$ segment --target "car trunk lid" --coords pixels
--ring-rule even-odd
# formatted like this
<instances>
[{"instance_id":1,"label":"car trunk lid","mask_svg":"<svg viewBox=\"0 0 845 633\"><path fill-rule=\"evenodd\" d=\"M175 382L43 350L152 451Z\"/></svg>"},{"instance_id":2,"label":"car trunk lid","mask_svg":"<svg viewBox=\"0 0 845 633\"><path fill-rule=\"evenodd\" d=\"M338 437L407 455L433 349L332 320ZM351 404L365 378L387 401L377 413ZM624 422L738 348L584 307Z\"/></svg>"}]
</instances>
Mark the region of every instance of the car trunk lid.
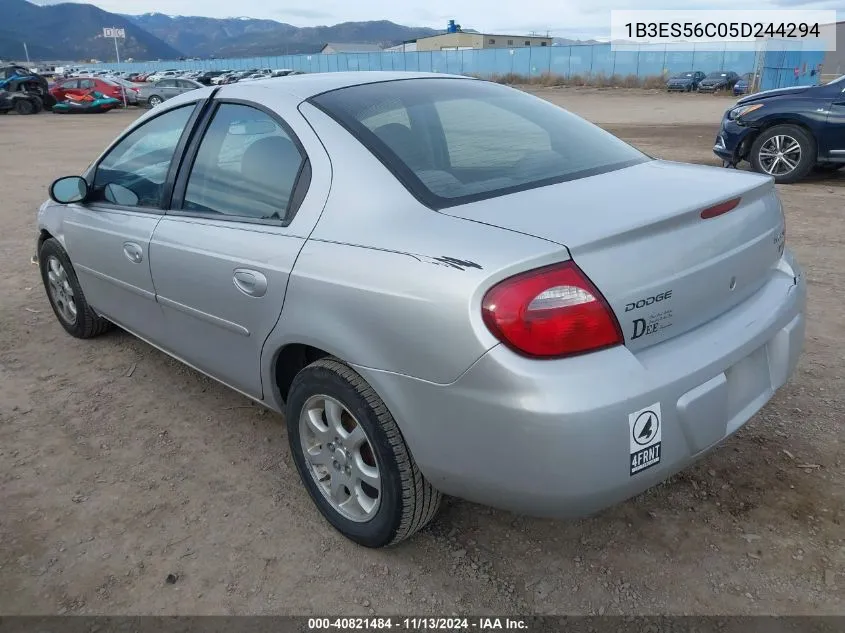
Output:
<instances>
[{"instance_id":1,"label":"car trunk lid","mask_svg":"<svg viewBox=\"0 0 845 633\"><path fill-rule=\"evenodd\" d=\"M636 351L686 332L726 312L761 288L774 272L784 249L784 225L782 209L771 179L756 174L655 160L612 172L443 210L448 214L532 235L566 246L572 258L602 292L619 320L628 347ZM718 207L729 201L728 210Z\"/></svg>"}]
</instances>

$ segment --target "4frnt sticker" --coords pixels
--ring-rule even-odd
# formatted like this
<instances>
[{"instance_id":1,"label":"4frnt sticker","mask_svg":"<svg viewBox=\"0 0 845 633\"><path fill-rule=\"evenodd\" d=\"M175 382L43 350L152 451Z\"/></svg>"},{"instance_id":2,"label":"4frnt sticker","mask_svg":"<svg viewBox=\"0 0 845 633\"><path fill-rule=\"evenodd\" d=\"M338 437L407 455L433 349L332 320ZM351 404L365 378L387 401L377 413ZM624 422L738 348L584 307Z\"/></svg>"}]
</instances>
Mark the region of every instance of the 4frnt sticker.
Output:
<instances>
[{"instance_id":1,"label":"4frnt sticker","mask_svg":"<svg viewBox=\"0 0 845 633\"><path fill-rule=\"evenodd\" d=\"M661 458L661 450L662 424L660 403L658 402L639 411L629 414L630 466L630 476L636 474L658 464Z\"/></svg>"}]
</instances>

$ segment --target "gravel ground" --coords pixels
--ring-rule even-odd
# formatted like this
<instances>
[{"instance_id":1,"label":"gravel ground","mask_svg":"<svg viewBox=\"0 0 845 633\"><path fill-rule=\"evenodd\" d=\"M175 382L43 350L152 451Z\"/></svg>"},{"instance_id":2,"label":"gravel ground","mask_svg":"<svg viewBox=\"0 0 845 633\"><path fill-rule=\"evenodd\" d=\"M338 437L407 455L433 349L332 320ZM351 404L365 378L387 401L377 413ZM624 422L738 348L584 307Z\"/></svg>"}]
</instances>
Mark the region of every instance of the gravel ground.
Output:
<instances>
[{"instance_id":1,"label":"gravel ground","mask_svg":"<svg viewBox=\"0 0 845 633\"><path fill-rule=\"evenodd\" d=\"M53 316L30 258L33 250L35 211L53 177L80 172L137 113L129 111L89 117L7 116L0 122L0 167L5 183L0 213L0 474L0 614L450 614L761 614L845 614L845 469L843 451L845 332L845 253L841 215L845 202L845 174L780 188L788 217L788 242L807 271L810 289L807 350L793 380L738 434L699 464L635 499L580 522L535 520L450 499L433 525L399 548L377 551L356 547L324 523L300 484L288 453L283 420L121 331L84 343L66 335ZM728 98L615 90L545 89L537 93L596 122L657 157L715 165L710 149Z\"/></svg>"}]
</instances>

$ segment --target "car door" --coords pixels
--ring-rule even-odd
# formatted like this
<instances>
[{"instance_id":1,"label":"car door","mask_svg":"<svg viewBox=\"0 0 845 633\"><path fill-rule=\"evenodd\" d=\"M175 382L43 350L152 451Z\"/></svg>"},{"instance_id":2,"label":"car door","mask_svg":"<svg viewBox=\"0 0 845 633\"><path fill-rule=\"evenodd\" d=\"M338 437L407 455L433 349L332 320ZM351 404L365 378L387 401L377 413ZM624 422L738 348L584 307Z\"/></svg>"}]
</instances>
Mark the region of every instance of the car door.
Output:
<instances>
[{"instance_id":1,"label":"car door","mask_svg":"<svg viewBox=\"0 0 845 633\"><path fill-rule=\"evenodd\" d=\"M57 100L64 100L68 94L74 91L78 91L79 81L78 79L74 79L61 82L53 89L52 94Z\"/></svg>"},{"instance_id":2,"label":"car door","mask_svg":"<svg viewBox=\"0 0 845 633\"><path fill-rule=\"evenodd\" d=\"M826 125L823 136L823 144L826 145L829 157L837 161L845 161L845 79L825 87L832 91L832 98L828 113Z\"/></svg>"},{"instance_id":3,"label":"car door","mask_svg":"<svg viewBox=\"0 0 845 633\"><path fill-rule=\"evenodd\" d=\"M165 199L169 197L172 178L170 172L173 159L184 145L182 138L192 124L198 106L193 103L168 110L145 120L118 140L85 175L92 191L86 204L68 205L64 223L65 245L87 299L97 312L123 327L144 337L156 338L162 323L162 313L156 302L149 261L149 242L155 228L164 213Z\"/></svg>"},{"instance_id":4,"label":"car door","mask_svg":"<svg viewBox=\"0 0 845 633\"><path fill-rule=\"evenodd\" d=\"M178 94L182 94L182 93L197 89L197 86L193 82L186 80L177 80L177 90Z\"/></svg>"},{"instance_id":5,"label":"car door","mask_svg":"<svg viewBox=\"0 0 845 633\"><path fill-rule=\"evenodd\" d=\"M72 90L71 94L78 96L86 94L92 90L96 87L96 80L92 78L88 78L86 79L81 79L79 83L79 88L76 90Z\"/></svg>"},{"instance_id":6,"label":"car door","mask_svg":"<svg viewBox=\"0 0 845 633\"><path fill-rule=\"evenodd\" d=\"M177 95L176 86L176 79L164 79L156 83L154 92L166 100L171 98Z\"/></svg>"},{"instance_id":7,"label":"car door","mask_svg":"<svg viewBox=\"0 0 845 633\"><path fill-rule=\"evenodd\" d=\"M296 133L280 115L242 101L219 101L185 158L176 183L172 207L156 228L151 244L151 268L159 303L165 316L167 347L184 361L249 396L261 399L263 393L260 363L263 343L279 319L291 270L326 201L329 179L312 186L310 156L317 154L324 170L328 161L323 148L293 105L289 113L298 120Z\"/></svg>"}]
</instances>

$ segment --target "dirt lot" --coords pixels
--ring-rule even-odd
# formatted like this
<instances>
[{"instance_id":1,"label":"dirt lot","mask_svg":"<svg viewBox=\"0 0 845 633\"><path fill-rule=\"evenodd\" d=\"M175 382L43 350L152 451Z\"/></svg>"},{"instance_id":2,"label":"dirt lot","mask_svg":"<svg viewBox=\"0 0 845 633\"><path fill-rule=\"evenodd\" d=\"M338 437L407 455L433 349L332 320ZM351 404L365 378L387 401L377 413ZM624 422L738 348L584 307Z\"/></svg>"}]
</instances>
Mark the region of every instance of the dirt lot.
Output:
<instances>
[{"instance_id":1,"label":"dirt lot","mask_svg":"<svg viewBox=\"0 0 845 633\"><path fill-rule=\"evenodd\" d=\"M538 521L449 499L435 524L405 545L381 552L358 548L337 534L322 520L301 486L287 451L283 420L120 331L86 343L67 337L51 312L30 257L33 251L35 211L52 178L80 171L136 113L116 112L92 117L0 117L0 169L4 183L0 221L0 445L0 613L218 614L517 613L684 614L845 613L845 406L845 242L845 175L780 188L788 214L788 242L806 269L810 287L807 349L795 378L746 428L703 462L656 489L590 519L574 522ZM539 93L583 115L660 158L716 164L710 150L721 114L732 101L718 97L559 89Z\"/></svg>"}]
</instances>

